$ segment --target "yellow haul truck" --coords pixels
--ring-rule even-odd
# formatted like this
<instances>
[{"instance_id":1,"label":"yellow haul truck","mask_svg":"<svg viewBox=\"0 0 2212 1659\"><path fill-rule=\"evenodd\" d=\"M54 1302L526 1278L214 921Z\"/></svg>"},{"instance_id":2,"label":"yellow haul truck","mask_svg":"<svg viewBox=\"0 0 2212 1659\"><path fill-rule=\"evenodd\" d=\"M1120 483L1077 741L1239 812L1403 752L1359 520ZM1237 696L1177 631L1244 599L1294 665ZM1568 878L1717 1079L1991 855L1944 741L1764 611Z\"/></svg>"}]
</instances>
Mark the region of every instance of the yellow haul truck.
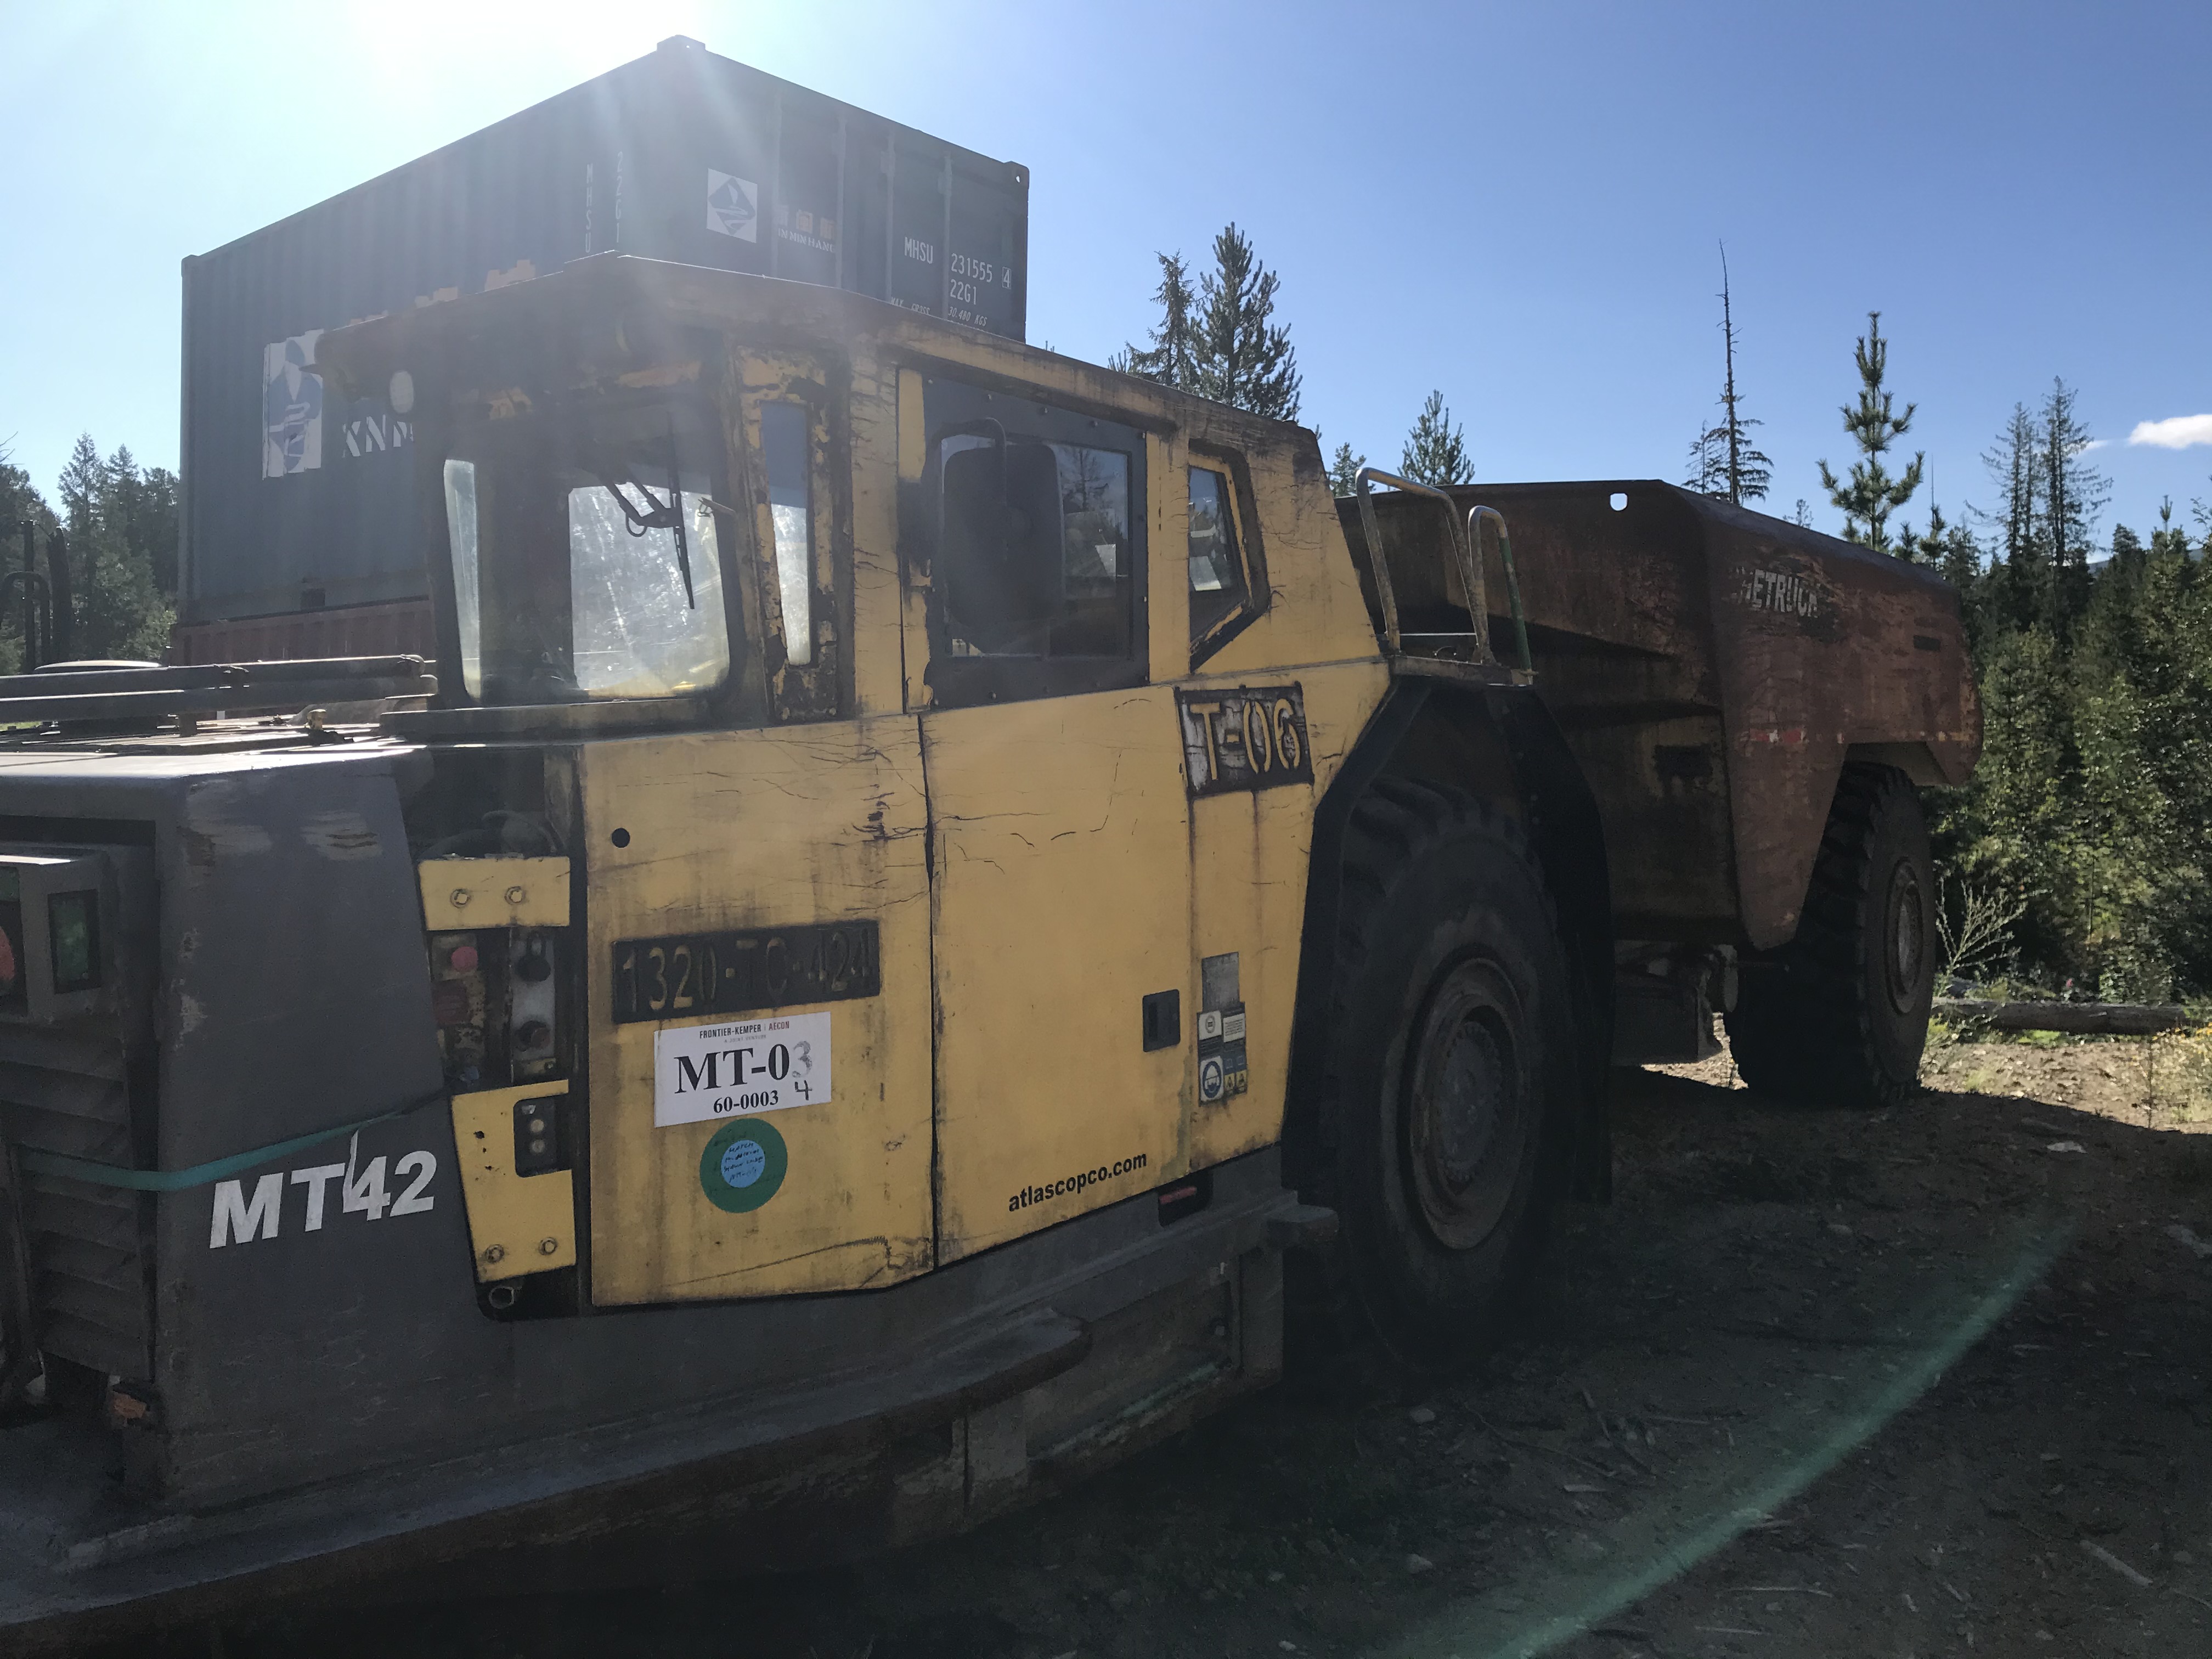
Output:
<instances>
[{"instance_id":1,"label":"yellow haul truck","mask_svg":"<svg viewBox=\"0 0 2212 1659\"><path fill-rule=\"evenodd\" d=\"M550 1571L611 1577L822 1559L971 1522L1114 1459L1279 1374L1287 1328L1440 1368L1480 1344L1562 1194L1604 1194L1607 1064L1698 1054L1725 1012L1747 1078L1801 1091L1895 1098L1911 1087L1930 993L1932 885L1913 786L1964 778L1979 735L1953 595L1925 572L1650 482L1429 490L1378 476L1336 502L1311 434L854 295L608 254L544 279L327 335L318 364L338 396L374 390L416 421L441 641L434 678L416 658L175 668L66 665L0 684L0 1616L15 1644L64 1641L400 1570L423 1592Z\"/></svg>"}]
</instances>

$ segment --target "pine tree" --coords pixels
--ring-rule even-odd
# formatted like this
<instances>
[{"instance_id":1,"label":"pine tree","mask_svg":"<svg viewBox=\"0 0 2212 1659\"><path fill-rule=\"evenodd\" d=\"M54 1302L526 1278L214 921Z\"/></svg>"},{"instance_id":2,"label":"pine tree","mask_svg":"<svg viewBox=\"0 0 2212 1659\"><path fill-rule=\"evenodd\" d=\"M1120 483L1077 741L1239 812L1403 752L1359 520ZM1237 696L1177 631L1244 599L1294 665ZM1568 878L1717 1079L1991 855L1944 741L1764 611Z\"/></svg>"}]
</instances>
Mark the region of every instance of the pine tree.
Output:
<instances>
[{"instance_id":1,"label":"pine tree","mask_svg":"<svg viewBox=\"0 0 2212 1659\"><path fill-rule=\"evenodd\" d=\"M1147 348L1127 347L1109 366L1182 390L1195 390L1198 341L1191 312L1194 298L1189 284L1187 268L1180 254L1158 253L1162 279L1152 297L1161 309L1161 321L1150 331L1151 344Z\"/></svg>"},{"instance_id":2,"label":"pine tree","mask_svg":"<svg viewBox=\"0 0 2212 1659\"><path fill-rule=\"evenodd\" d=\"M1298 411L1301 381L1286 326L1271 322L1279 278L1256 258L1250 244L1232 222L1214 240L1215 270L1201 276L1199 295L1198 337L1200 342L1194 389L1201 395L1262 416L1294 421Z\"/></svg>"},{"instance_id":3,"label":"pine tree","mask_svg":"<svg viewBox=\"0 0 2212 1659\"><path fill-rule=\"evenodd\" d=\"M2039 488L2039 529L2052 574L2051 624L2063 633L2086 611L2089 595L2088 556L2094 516L2109 498L2109 482L2084 460L2094 436L2075 415L2076 393L2056 378L2037 421L2036 481Z\"/></svg>"},{"instance_id":4,"label":"pine tree","mask_svg":"<svg viewBox=\"0 0 2212 1659\"><path fill-rule=\"evenodd\" d=\"M165 471L142 472L126 447L104 461L88 434L79 438L58 483L68 528L74 619L72 655L82 659L157 659L166 649L175 612L162 593L155 569L156 549L175 546L174 481Z\"/></svg>"},{"instance_id":5,"label":"pine tree","mask_svg":"<svg viewBox=\"0 0 2212 1659\"><path fill-rule=\"evenodd\" d=\"M1722 325L1724 340L1724 380L1720 400L1721 421L1702 431L1690 447L1692 475L1684 486L1740 506L1765 497L1771 479L1771 459L1753 446L1749 429L1762 422L1742 416L1734 370L1734 354L1738 337L1732 321L1732 301L1723 245L1722 251L1723 276Z\"/></svg>"},{"instance_id":6,"label":"pine tree","mask_svg":"<svg viewBox=\"0 0 2212 1659\"><path fill-rule=\"evenodd\" d=\"M1819 464L1822 483L1845 519L1844 538L1879 552L1893 550L1887 526L1890 514L1903 507L1919 487L1925 454L1917 454L1902 474L1892 479L1881 460L1894 441L1908 430L1917 405L1909 404L1901 416L1894 414L1893 395L1884 386L1887 344L1879 334L1879 312L1869 312L1869 333L1857 340L1854 359L1863 384L1857 404L1842 407L1844 425L1858 447L1863 459L1852 465L1847 482L1838 480L1824 459Z\"/></svg>"},{"instance_id":7,"label":"pine tree","mask_svg":"<svg viewBox=\"0 0 2212 1659\"><path fill-rule=\"evenodd\" d=\"M1431 390L1403 445L1399 471L1407 479L1439 488L1472 481L1472 465L1465 446L1463 430L1452 422L1440 390Z\"/></svg>"},{"instance_id":8,"label":"pine tree","mask_svg":"<svg viewBox=\"0 0 2212 1659\"><path fill-rule=\"evenodd\" d=\"M2188 537L2186 530L2175 523L2173 505L2170 497L2164 497L2160 506L2158 527L2152 532L2150 550L2152 558L2186 558L2188 552Z\"/></svg>"},{"instance_id":9,"label":"pine tree","mask_svg":"<svg viewBox=\"0 0 2212 1659\"><path fill-rule=\"evenodd\" d=\"M1682 487L1705 495L1726 500L1728 493L1724 431L1718 425L1704 428L1688 447L1686 475L1682 481Z\"/></svg>"},{"instance_id":10,"label":"pine tree","mask_svg":"<svg viewBox=\"0 0 2212 1659\"><path fill-rule=\"evenodd\" d=\"M1328 475L1334 495L1341 498L1356 494L1356 475L1368 462L1364 454L1355 454L1348 442L1340 442L1328 465Z\"/></svg>"},{"instance_id":11,"label":"pine tree","mask_svg":"<svg viewBox=\"0 0 2212 1659\"><path fill-rule=\"evenodd\" d=\"M27 471L13 463L5 447L0 445L0 569L21 568L23 527L27 522L33 526L35 542L43 550L47 535L58 526L58 519L35 487ZM21 606L17 601L9 605L4 614L0 614L0 673L15 673L22 664Z\"/></svg>"},{"instance_id":12,"label":"pine tree","mask_svg":"<svg viewBox=\"0 0 2212 1659\"><path fill-rule=\"evenodd\" d=\"M1981 458L2003 504L1996 512L1984 516L1997 533L1988 578L1989 602L2001 628L2021 629L2050 613L2050 566L2038 529L2036 475L2037 433L2034 421L2023 404L2016 404L1994 444Z\"/></svg>"},{"instance_id":13,"label":"pine tree","mask_svg":"<svg viewBox=\"0 0 2212 1659\"><path fill-rule=\"evenodd\" d=\"M1933 547L1930 561L1947 581L1960 593L1970 627L1973 625L1983 607L1982 591L1985 580L1983 549L1968 525L1944 525L1939 512L1934 514L1928 542Z\"/></svg>"},{"instance_id":14,"label":"pine tree","mask_svg":"<svg viewBox=\"0 0 2212 1659\"><path fill-rule=\"evenodd\" d=\"M1258 260L1248 240L1232 222L1213 241L1215 268L1201 276L1194 294L1181 255L1159 253L1162 281L1152 296L1162 314L1146 347L1127 346L1109 366L1267 417L1293 421L1298 413L1301 381L1286 325L1272 322L1279 277Z\"/></svg>"}]
</instances>

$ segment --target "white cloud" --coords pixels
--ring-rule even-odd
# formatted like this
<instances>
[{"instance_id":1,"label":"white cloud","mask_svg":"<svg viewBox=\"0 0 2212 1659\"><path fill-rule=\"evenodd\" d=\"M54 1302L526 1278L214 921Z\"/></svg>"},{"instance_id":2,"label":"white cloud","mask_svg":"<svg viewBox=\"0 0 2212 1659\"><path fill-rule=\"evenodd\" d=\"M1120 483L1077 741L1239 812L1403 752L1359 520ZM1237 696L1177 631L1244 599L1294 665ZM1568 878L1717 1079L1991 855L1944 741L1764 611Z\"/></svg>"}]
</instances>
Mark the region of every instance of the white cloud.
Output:
<instances>
[{"instance_id":1,"label":"white cloud","mask_svg":"<svg viewBox=\"0 0 2212 1659\"><path fill-rule=\"evenodd\" d=\"M2131 446L2151 446L2176 450L2199 446L2212 446L2212 413L2137 422L2126 441Z\"/></svg>"}]
</instances>

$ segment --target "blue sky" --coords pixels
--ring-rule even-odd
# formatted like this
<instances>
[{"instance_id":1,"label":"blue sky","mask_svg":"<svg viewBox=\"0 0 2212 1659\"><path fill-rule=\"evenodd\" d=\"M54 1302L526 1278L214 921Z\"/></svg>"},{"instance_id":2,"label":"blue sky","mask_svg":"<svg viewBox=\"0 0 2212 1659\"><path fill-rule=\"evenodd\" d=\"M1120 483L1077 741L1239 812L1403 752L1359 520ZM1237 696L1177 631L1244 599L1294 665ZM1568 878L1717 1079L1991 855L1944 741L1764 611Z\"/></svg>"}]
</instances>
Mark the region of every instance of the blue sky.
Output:
<instances>
[{"instance_id":1,"label":"blue sky","mask_svg":"<svg viewBox=\"0 0 2212 1659\"><path fill-rule=\"evenodd\" d=\"M1387 462L1431 386L1464 422L1480 477L1674 477L1719 386L1717 243L1726 238L1741 334L1739 383L1777 470L1772 508L1804 498L1832 529L1814 463L1849 459L1836 408L1855 392L1850 349L1869 307L1882 311L1895 392L1920 406L1908 447L1926 448L1944 507L1993 499L1978 459L2015 399L2034 403L2058 374L2075 387L2115 489L2104 520L2148 527L2161 495L2212 501L2212 5L2118 3L1300 5L781 4L386 0L356 6L0 3L0 60L9 64L0 205L0 440L46 489L79 430L168 466L176 460L179 263L639 54L671 33L1033 170L1030 337L1097 360L1145 328L1157 248L1196 253L1233 217L1275 268L1305 379L1304 420ZM2126 441L2140 423L2191 418L2186 448Z\"/></svg>"}]
</instances>

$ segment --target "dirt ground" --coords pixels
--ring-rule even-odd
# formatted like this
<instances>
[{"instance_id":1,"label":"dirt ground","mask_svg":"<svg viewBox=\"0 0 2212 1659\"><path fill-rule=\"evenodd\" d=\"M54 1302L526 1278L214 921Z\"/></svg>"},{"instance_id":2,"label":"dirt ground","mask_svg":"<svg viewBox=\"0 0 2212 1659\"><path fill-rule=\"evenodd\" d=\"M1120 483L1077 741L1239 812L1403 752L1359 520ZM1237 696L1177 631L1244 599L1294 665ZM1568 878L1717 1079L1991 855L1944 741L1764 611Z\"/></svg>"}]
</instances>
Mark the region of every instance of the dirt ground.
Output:
<instances>
[{"instance_id":1,"label":"dirt ground","mask_svg":"<svg viewBox=\"0 0 2212 1659\"><path fill-rule=\"evenodd\" d=\"M1618 1099L1616 1201L1567 1211L1527 1323L1477 1375L1422 1392L1351 1374L1285 1385L1215 1418L1082 1489L973 1534L845 1571L622 1595L506 1601L225 1632L225 1655L392 1651L504 1656L763 1654L826 1659L1133 1659L1139 1656L1639 1656L2212 1655L2212 1115L2185 1048L2134 1041L1952 1042L1931 1048L1922 1098L1888 1113L1803 1109L1741 1088L1727 1060L1629 1075Z\"/></svg>"}]
</instances>

